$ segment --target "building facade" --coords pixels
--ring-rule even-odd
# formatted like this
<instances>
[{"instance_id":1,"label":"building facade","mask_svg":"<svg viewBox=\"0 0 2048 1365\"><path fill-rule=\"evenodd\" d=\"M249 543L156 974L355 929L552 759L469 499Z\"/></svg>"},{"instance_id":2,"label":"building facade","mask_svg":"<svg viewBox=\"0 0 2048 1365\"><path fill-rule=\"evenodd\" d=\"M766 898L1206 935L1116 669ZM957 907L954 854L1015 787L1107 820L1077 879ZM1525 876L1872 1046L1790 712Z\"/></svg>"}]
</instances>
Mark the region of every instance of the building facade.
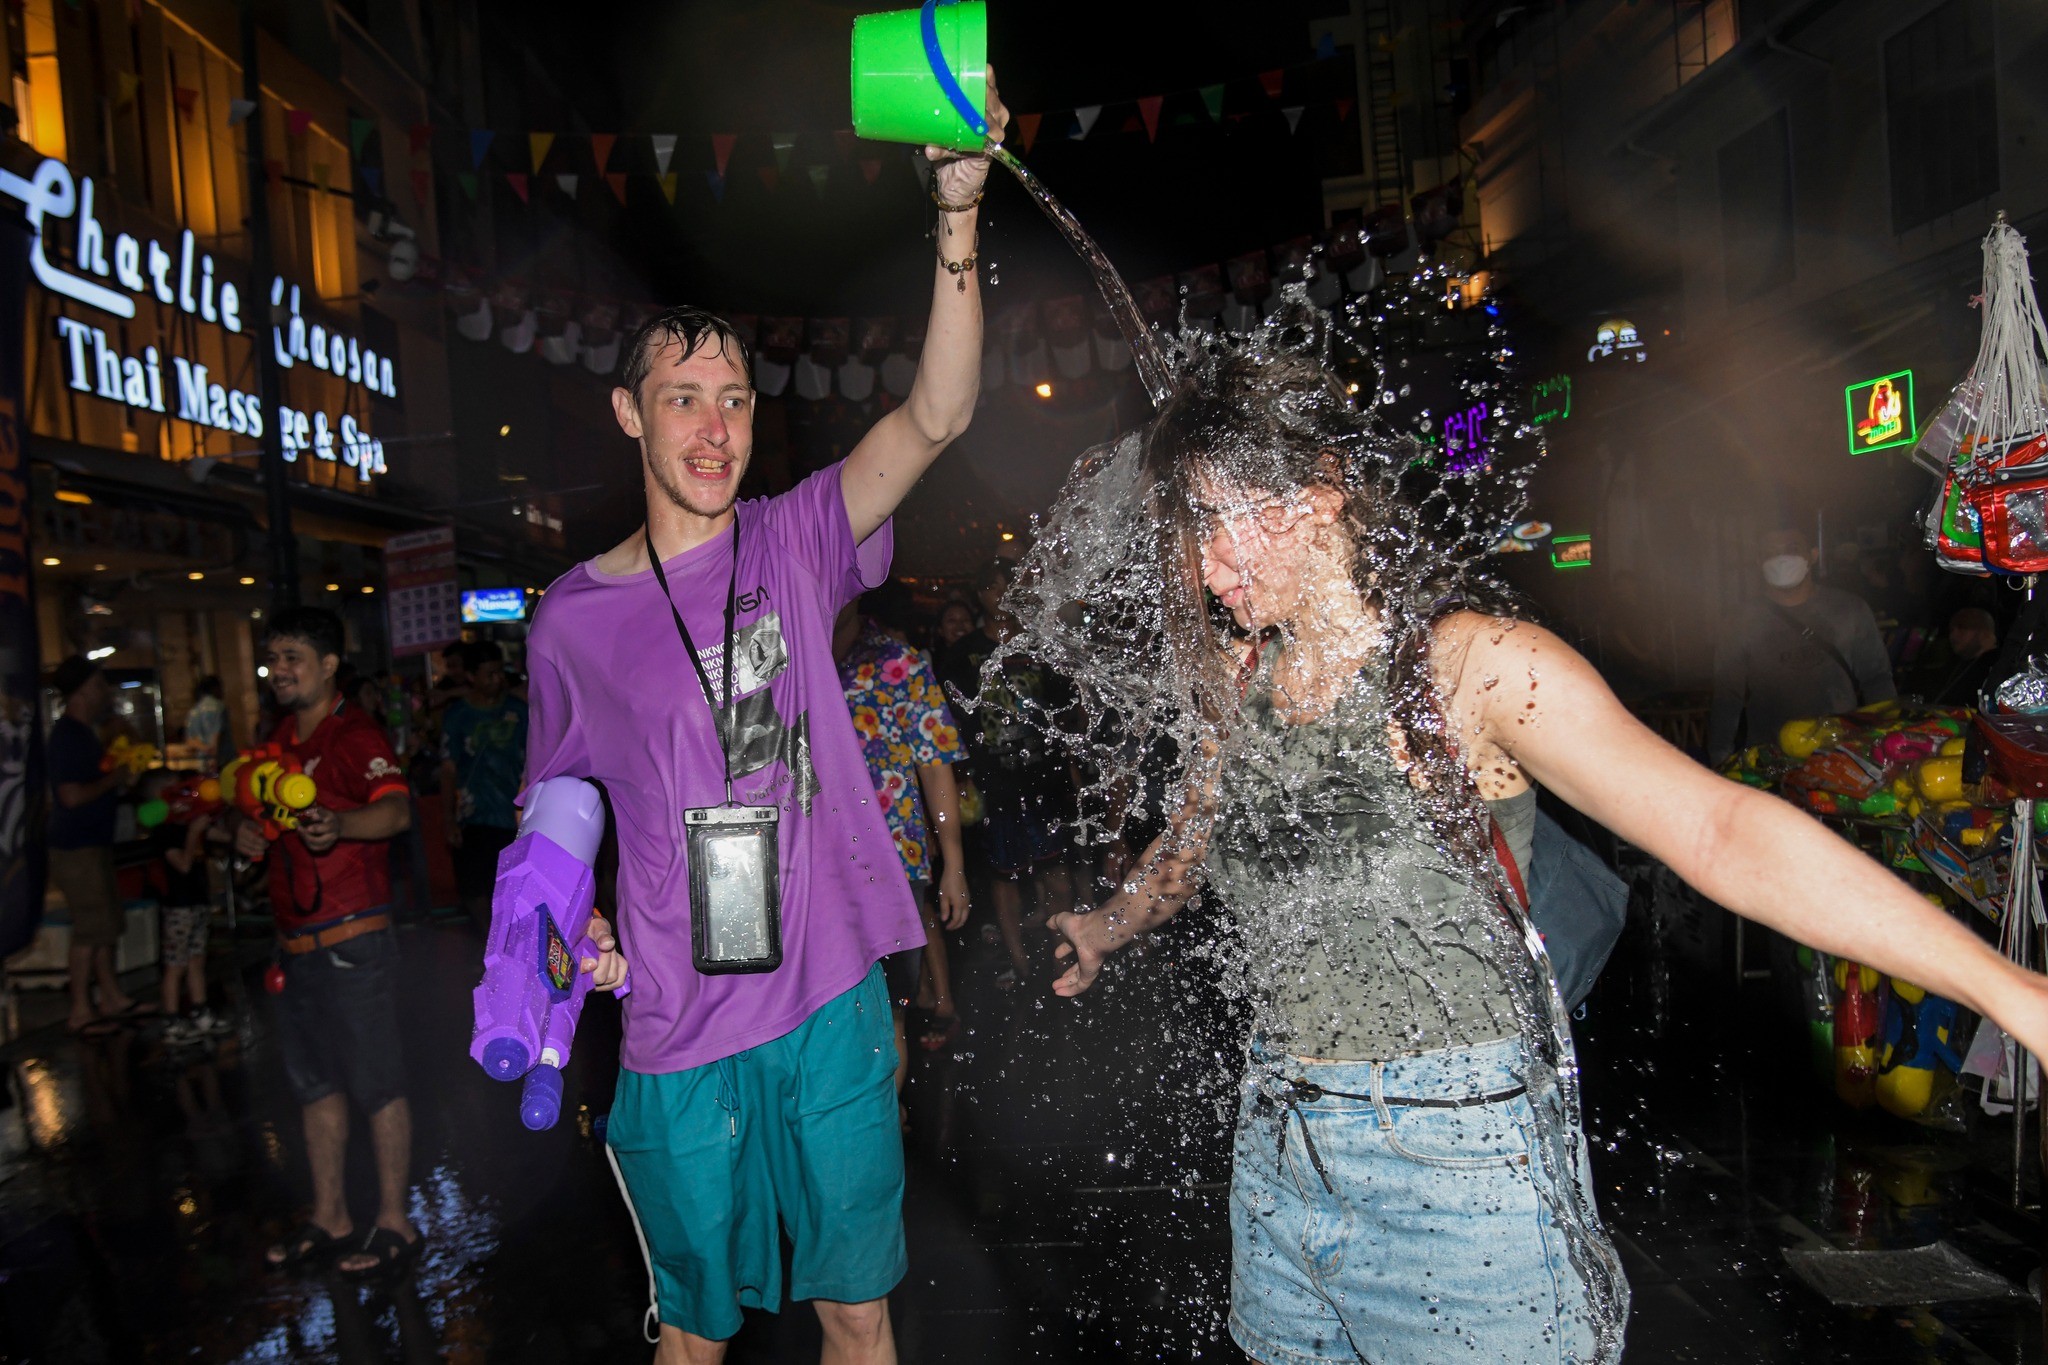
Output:
<instances>
[{"instance_id":1,"label":"building facade","mask_svg":"<svg viewBox=\"0 0 2048 1365\"><path fill-rule=\"evenodd\" d=\"M391 536L453 523L475 579L543 584L553 568L544 527L471 514L459 475L456 426L446 311L437 277L443 197L432 132L476 85L475 6L463 0L362 0L241 6L221 0L24 0L9 6L0 52L10 74L15 137L0 148L0 210L19 206L36 241L26 332L26 421L33 463L30 519L43 661L86 652L133 686L131 723L149 740L175 736L198 677L222 676L237 737L249 734L257 706L255 640L276 596L261 464L267 436L283 445L302 601L337 607L349 625L351 659L372 671L389 663L381 548ZM252 193L268 211L270 270L258 278L251 234ZM278 400L262 401L264 366L276 372ZM248 99L248 61L260 74L260 98Z\"/></svg>"}]
</instances>

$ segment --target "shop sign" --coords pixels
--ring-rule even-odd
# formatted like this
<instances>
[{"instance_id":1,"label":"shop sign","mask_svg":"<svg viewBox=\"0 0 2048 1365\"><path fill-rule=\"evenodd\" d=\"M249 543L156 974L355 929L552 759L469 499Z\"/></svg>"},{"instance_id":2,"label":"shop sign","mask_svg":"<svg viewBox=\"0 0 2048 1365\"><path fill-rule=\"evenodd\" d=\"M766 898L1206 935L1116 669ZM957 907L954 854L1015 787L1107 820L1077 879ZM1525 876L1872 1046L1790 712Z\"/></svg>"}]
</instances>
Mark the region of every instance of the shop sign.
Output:
<instances>
[{"instance_id":1,"label":"shop sign","mask_svg":"<svg viewBox=\"0 0 2048 1365\"><path fill-rule=\"evenodd\" d=\"M1844 389L1849 453L1856 455L1912 444L1917 438L1912 370L1905 370L1849 385Z\"/></svg>"},{"instance_id":2,"label":"shop sign","mask_svg":"<svg viewBox=\"0 0 2048 1365\"><path fill-rule=\"evenodd\" d=\"M1550 557L1551 567L1556 570L1571 570L1591 567L1593 546L1591 534L1555 535L1550 540Z\"/></svg>"},{"instance_id":3,"label":"shop sign","mask_svg":"<svg viewBox=\"0 0 2048 1365\"><path fill-rule=\"evenodd\" d=\"M1587 362L1592 363L1608 357L1616 357L1641 363L1648 357L1635 324L1625 319L1614 318L1602 322L1596 330L1596 341L1587 353Z\"/></svg>"},{"instance_id":4,"label":"shop sign","mask_svg":"<svg viewBox=\"0 0 2048 1365\"><path fill-rule=\"evenodd\" d=\"M466 624L518 622L525 620L526 595L523 589L515 586L489 588L465 591L461 595L461 619Z\"/></svg>"},{"instance_id":5,"label":"shop sign","mask_svg":"<svg viewBox=\"0 0 2048 1365\"><path fill-rule=\"evenodd\" d=\"M439 527L388 538L383 549L391 647L394 657L428 652L459 640L461 633L461 604L456 568L455 537L453 527Z\"/></svg>"},{"instance_id":6,"label":"shop sign","mask_svg":"<svg viewBox=\"0 0 2048 1365\"><path fill-rule=\"evenodd\" d=\"M50 293L124 321L136 318L138 300L153 300L234 336L244 333L244 300L235 281L217 277L214 257L197 249L193 231L184 229L174 245L122 231L111 234L96 214L93 178L75 179L63 161L45 159L28 179L0 169L0 192L21 202L34 237L28 261L37 281ZM109 344L106 330L78 318L59 315L55 322L65 383L74 391L243 436L262 438L269 420L256 393L229 389L211 377L205 365L150 345L129 356ZM379 355L356 337L303 317L300 289L279 275L269 288L272 354L281 370L304 364L384 398L396 398L394 358ZM364 478L387 472L383 443L363 430L353 416L303 412L282 404L276 416L288 462L301 455L345 463ZM73 220L70 270L52 258L46 223Z\"/></svg>"},{"instance_id":7,"label":"shop sign","mask_svg":"<svg viewBox=\"0 0 2048 1365\"><path fill-rule=\"evenodd\" d=\"M1532 419L1534 424L1541 425L1568 419L1571 415L1572 383L1569 375L1560 374L1537 382L1531 392Z\"/></svg>"}]
</instances>

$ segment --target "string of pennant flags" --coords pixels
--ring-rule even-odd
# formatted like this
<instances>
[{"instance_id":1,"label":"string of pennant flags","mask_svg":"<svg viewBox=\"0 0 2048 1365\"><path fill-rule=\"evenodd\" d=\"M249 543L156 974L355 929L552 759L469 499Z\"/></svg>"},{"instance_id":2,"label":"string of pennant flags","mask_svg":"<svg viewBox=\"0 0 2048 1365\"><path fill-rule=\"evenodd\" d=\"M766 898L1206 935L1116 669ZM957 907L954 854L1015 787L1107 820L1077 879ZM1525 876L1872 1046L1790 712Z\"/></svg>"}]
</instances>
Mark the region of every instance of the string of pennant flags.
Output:
<instances>
[{"instance_id":1,"label":"string of pennant flags","mask_svg":"<svg viewBox=\"0 0 2048 1365\"><path fill-rule=\"evenodd\" d=\"M587 184L600 182L624 205L631 180L651 180L669 204L675 203L684 171L695 165L714 201L723 202L737 148L766 140L773 158L752 156L754 177L771 193L792 179L791 168L801 152L804 178L820 194L839 168L856 169L872 185L884 167L882 146L857 137L852 128L760 132L666 133L566 133L447 127L421 122L407 129L410 183L420 201L427 199L435 151L453 162L454 181L471 201L494 179L527 204L541 188L574 199ZM1333 36L1324 33L1310 62L1264 69L1251 76L1128 99L1012 114L1010 141L1025 153L1046 136L1082 141L1142 133L1149 143L1165 128L1204 124L1226 126L1276 112L1296 135L1310 114L1328 114L1335 127L1349 122L1356 109L1355 95L1324 95L1304 87L1316 85L1310 77L1338 56ZM388 168L375 120L349 119L349 154L356 176L373 197L384 198ZM296 110L288 115L288 131L297 139L310 129L311 116ZM177 89L178 108L189 118L197 105L197 91ZM377 156L369 156L373 137L378 140ZM687 146L681 166L676 153Z\"/></svg>"}]
</instances>

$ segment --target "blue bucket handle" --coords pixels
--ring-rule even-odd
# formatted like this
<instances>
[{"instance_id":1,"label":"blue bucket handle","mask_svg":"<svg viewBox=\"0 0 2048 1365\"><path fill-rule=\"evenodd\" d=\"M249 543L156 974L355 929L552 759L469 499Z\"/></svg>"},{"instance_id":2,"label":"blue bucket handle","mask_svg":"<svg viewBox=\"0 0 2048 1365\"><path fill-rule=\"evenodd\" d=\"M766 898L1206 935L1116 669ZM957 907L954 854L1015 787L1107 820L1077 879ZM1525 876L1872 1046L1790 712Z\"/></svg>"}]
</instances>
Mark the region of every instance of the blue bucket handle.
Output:
<instances>
[{"instance_id":1,"label":"blue bucket handle","mask_svg":"<svg viewBox=\"0 0 2048 1365\"><path fill-rule=\"evenodd\" d=\"M958 0L924 0L921 12L922 38L928 63L939 86L956 111L977 135L987 136L988 126L982 112L974 107L946 60L938 38L935 15L938 3L953 4Z\"/></svg>"}]
</instances>

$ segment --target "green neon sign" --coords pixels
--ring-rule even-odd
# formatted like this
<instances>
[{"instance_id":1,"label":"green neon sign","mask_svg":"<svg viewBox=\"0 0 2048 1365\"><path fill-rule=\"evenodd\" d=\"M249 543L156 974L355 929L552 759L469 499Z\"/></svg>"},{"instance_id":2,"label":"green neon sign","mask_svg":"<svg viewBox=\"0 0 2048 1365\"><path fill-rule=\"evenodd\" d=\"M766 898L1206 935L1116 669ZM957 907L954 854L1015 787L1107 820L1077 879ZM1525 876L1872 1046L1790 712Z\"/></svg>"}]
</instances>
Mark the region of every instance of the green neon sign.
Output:
<instances>
[{"instance_id":1,"label":"green neon sign","mask_svg":"<svg viewBox=\"0 0 2048 1365\"><path fill-rule=\"evenodd\" d=\"M1592 536L1587 534L1553 536L1551 540L1550 557L1551 567L1556 571L1591 568L1592 564Z\"/></svg>"},{"instance_id":2,"label":"green neon sign","mask_svg":"<svg viewBox=\"0 0 2048 1365\"><path fill-rule=\"evenodd\" d=\"M1912 371L1906 370L1849 385L1845 389L1845 405L1849 453L1859 455L1895 447L1912 445L1917 438L1917 423Z\"/></svg>"},{"instance_id":3,"label":"green neon sign","mask_svg":"<svg viewBox=\"0 0 2048 1365\"><path fill-rule=\"evenodd\" d=\"M1569 375L1560 374L1537 382L1532 388L1531 395L1533 422L1537 425L1569 419L1572 406L1572 382Z\"/></svg>"}]
</instances>

